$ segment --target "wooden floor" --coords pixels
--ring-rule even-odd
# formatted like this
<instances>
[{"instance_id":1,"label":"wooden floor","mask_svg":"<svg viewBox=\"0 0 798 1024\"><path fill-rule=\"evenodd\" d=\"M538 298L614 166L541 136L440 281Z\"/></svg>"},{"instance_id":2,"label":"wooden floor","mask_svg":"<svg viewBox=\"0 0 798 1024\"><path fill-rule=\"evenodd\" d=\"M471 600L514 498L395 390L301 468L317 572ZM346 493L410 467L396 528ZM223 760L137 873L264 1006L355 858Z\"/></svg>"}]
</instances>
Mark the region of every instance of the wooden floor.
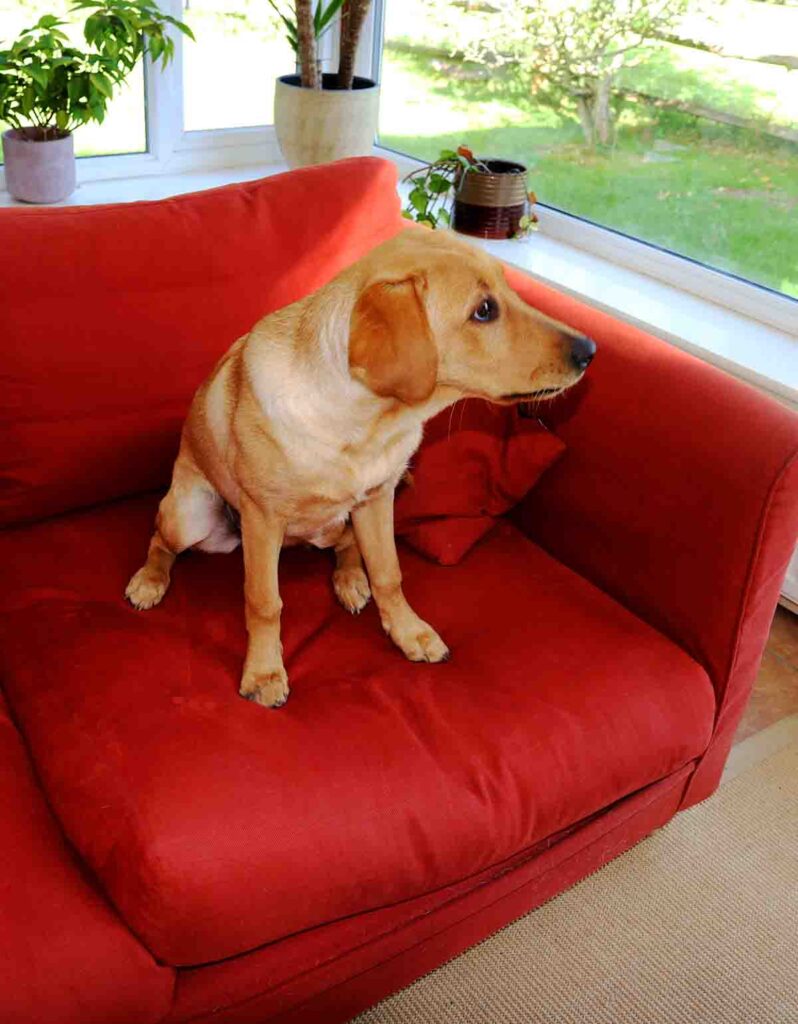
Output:
<instances>
[{"instance_id":1,"label":"wooden floor","mask_svg":"<svg viewBox=\"0 0 798 1024\"><path fill-rule=\"evenodd\" d=\"M782 720L798 713L798 616L779 606L776 612L760 670L755 685L751 699L743 717L735 739L736 744Z\"/></svg>"}]
</instances>

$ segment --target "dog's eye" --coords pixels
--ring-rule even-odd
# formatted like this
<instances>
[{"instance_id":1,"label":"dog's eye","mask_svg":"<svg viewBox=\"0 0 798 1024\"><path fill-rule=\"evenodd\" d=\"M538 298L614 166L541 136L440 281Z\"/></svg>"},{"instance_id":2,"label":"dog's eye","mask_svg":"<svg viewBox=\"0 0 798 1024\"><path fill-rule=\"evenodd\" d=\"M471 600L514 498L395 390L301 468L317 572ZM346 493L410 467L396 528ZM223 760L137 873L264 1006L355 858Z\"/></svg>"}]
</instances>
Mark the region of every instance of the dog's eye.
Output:
<instances>
[{"instance_id":1,"label":"dog's eye","mask_svg":"<svg viewBox=\"0 0 798 1024\"><path fill-rule=\"evenodd\" d=\"M477 307L471 315L471 319L479 323L486 323L497 319L499 314L498 302L491 296L487 296Z\"/></svg>"}]
</instances>

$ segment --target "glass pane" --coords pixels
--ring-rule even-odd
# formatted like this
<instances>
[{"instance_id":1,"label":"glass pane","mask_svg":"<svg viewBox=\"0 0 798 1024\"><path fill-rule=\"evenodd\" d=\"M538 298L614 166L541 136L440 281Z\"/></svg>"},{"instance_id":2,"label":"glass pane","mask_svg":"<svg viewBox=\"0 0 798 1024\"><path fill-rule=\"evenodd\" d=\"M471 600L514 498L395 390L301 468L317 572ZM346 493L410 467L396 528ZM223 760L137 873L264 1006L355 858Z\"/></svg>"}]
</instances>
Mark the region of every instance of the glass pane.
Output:
<instances>
[{"instance_id":1,"label":"glass pane","mask_svg":"<svg viewBox=\"0 0 798 1024\"><path fill-rule=\"evenodd\" d=\"M557 83L555 62L544 64L550 26L566 26L563 35L573 54L588 10L609 7L600 0L492 0L491 5L459 0L386 0L386 34L383 66L380 141L389 147L429 160L442 149L465 143L478 155L513 158L528 165L530 186L544 202L798 298L798 7L751 0L707 0L682 4L687 11L640 42L626 35L606 40L607 65L615 61L606 113L583 126L574 92L585 91L585 78L570 92ZM611 6L615 17L626 8L658 9L678 4L627 0ZM586 46L601 48L604 38L595 26L585 32ZM597 122L606 141L587 142L586 133ZM538 28L532 16L543 9L549 21Z\"/></svg>"},{"instance_id":2,"label":"glass pane","mask_svg":"<svg viewBox=\"0 0 798 1024\"><path fill-rule=\"evenodd\" d=\"M107 109L106 117L102 124L92 123L78 128L74 134L75 153L79 156L108 155L141 152L146 151L146 130L143 68L140 62L122 87L117 90ZM82 36L83 17L79 11L69 15L69 0L0 0L0 39L3 47L7 47L22 30L31 26L44 14L55 14L69 23L64 30L75 47L89 48ZM0 125L4 131L7 125Z\"/></svg>"},{"instance_id":3,"label":"glass pane","mask_svg":"<svg viewBox=\"0 0 798 1024\"><path fill-rule=\"evenodd\" d=\"M185 19L191 26L197 42L186 41L183 49L184 85L184 126L187 131L265 125L273 123L274 82L278 76L294 72L295 62L294 55L278 26L266 0L185 0Z\"/></svg>"}]
</instances>

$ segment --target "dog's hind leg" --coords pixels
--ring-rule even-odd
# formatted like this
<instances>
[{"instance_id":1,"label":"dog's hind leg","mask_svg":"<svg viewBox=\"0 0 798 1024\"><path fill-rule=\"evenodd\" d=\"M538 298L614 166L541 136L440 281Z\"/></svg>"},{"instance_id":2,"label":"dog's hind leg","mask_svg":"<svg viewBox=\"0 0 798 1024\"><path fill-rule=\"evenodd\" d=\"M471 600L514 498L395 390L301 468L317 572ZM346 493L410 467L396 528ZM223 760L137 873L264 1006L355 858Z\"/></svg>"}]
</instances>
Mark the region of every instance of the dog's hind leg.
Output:
<instances>
[{"instance_id":1,"label":"dog's hind leg","mask_svg":"<svg viewBox=\"0 0 798 1024\"><path fill-rule=\"evenodd\" d=\"M178 553L195 546L214 551L231 551L241 542L226 517L222 498L182 450L176 461L170 488L160 505L156 520L156 529L151 539L145 564L132 577L124 594L133 606L142 610L153 607L160 602L169 586L171 570Z\"/></svg>"},{"instance_id":2,"label":"dog's hind leg","mask_svg":"<svg viewBox=\"0 0 798 1024\"><path fill-rule=\"evenodd\" d=\"M332 579L333 585L337 598L344 608L354 614L360 613L372 595L360 552L352 527L348 524L335 546L336 565Z\"/></svg>"}]
</instances>

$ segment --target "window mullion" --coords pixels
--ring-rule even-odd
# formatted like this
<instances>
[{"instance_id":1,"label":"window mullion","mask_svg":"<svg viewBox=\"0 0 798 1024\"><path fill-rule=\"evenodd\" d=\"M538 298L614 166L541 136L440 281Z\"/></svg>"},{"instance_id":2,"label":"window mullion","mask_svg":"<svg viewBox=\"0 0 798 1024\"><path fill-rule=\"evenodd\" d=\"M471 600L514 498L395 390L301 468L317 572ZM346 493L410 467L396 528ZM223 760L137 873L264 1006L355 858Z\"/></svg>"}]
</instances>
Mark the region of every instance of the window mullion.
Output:
<instances>
[{"instance_id":1,"label":"window mullion","mask_svg":"<svg viewBox=\"0 0 798 1024\"><path fill-rule=\"evenodd\" d=\"M153 66L149 58L145 56L145 91L147 115L147 131L148 149L161 166L167 166L174 152L180 148L183 135L183 34L174 29L169 29L175 44L174 58L165 68ZM183 0L161 0L161 7L177 19L183 16Z\"/></svg>"},{"instance_id":2,"label":"window mullion","mask_svg":"<svg viewBox=\"0 0 798 1024\"><path fill-rule=\"evenodd\" d=\"M364 34L368 33L367 38L361 42L363 69L358 72L378 83L381 81L383 47L384 41L386 0L373 0L367 23L364 27ZM369 52L365 52L368 46Z\"/></svg>"}]
</instances>

